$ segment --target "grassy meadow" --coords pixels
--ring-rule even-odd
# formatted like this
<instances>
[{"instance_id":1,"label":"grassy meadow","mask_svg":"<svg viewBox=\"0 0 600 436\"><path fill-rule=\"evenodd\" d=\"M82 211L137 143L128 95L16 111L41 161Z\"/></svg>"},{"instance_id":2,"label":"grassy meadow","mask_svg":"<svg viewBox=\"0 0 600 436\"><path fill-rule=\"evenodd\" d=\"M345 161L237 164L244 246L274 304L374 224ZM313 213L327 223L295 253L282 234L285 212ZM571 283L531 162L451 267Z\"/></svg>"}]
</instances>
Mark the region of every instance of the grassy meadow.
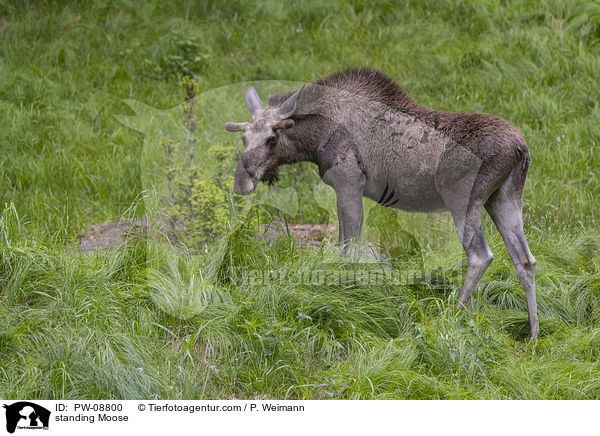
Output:
<instances>
[{"instance_id":1,"label":"grassy meadow","mask_svg":"<svg viewBox=\"0 0 600 436\"><path fill-rule=\"evenodd\" d=\"M472 0L416 1L246 1L0 1L0 398L14 399L599 399L600 391L600 5L581 1ZM510 120L523 132L533 157L525 192L525 232L536 261L541 335L536 345L527 340L528 324L525 297L498 232L486 215L484 226L495 259L482 279L469 312L454 309L466 258L456 236L449 237L450 216L373 212L376 219L411 236L418 250L393 266L402 272L426 273L421 280L401 286L389 279L370 284L350 279L318 283L288 280L267 283L247 278L249 272L379 269L378 264L352 265L331 250L303 245L284 235L273 241L261 237L259 222L336 223L335 202L323 189L309 164L282 169L281 187L297 187L299 211L293 216L230 194L231 178L241 144L237 135L224 132L222 120L246 121L242 82L255 82L265 102L269 81L308 82L337 69L366 66L377 68L394 78L415 101L440 110L491 113ZM198 252L164 237L131 236L114 249L85 254L77 250L77 238L86 228L124 218L156 220L156 209L149 207L155 187L144 159L161 134L148 132L157 118L140 112L145 106L163 114L183 104L182 77L194 77L200 95L215 96L216 104L200 106L196 146L204 182L218 178L218 186L202 185L220 201L197 195L207 216L218 217L220 235ZM185 126L176 133L185 139Z\"/></svg>"}]
</instances>

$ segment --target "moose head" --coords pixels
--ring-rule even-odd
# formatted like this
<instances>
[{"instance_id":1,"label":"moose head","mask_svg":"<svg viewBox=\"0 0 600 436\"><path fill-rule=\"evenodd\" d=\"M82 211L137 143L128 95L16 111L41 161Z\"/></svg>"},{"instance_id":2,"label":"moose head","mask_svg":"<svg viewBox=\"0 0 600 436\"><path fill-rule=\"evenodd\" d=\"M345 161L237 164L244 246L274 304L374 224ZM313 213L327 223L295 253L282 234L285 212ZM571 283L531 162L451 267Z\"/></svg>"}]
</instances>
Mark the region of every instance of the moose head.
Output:
<instances>
[{"instance_id":1,"label":"moose head","mask_svg":"<svg viewBox=\"0 0 600 436\"><path fill-rule=\"evenodd\" d=\"M237 168L234 174L234 180L233 189L234 193L245 195L252 193L256 188L258 181L262 180L271 183L277 179L277 167L286 161L286 150L281 145L282 131L292 128L296 123L290 118L294 113L298 102L302 94L304 87L294 93L278 107L268 107L263 109L260 97L254 87L250 87L245 94L245 103L252 118L252 123L246 122L237 123L229 122L224 126L229 132L243 131L242 140L245 146L245 150L240 156Z\"/></svg>"}]
</instances>

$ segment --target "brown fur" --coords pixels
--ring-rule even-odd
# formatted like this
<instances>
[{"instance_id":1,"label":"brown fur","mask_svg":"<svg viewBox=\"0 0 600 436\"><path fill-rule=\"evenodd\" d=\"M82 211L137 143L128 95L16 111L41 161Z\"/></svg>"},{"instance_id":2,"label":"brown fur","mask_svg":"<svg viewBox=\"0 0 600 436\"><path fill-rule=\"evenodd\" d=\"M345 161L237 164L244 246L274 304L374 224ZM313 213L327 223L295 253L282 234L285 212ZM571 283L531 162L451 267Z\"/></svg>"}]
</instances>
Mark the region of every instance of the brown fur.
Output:
<instances>
[{"instance_id":1,"label":"brown fur","mask_svg":"<svg viewBox=\"0 0 600 436\"><path fill-rule=\"evenodd\" d=\"M458 144L465 145L469 143L475 143L491 134L504 130L521 136L511 123L494 115L482 113L448 112L436 110L415 103L395 81L380 71L364 68L334 72L315 81L313 85L342 89L358 96L368 98L412 116L433 128L441 131ZM268 97L269 106L276 107L280 105L297 90L293 90L288 92L279 94L273 94ZM291 116L293 120L305 118L312 119L312 116Z\"/></svg>"},{"instance_id":2,"label":"brown fur","mask_svg":"<svg viewBox=\"0 0 600 436\"><path fill-rule=\"evenodd\" d=\"M341 89L361 97L370 99L409 115L446 135L450 139L465 148L483 163L480 170L483 177L492 173L502 173L504 177L499 175L499 179L506 177L514 165L522 159L529 160L529 152L521 135L510 122L491 114L479 113L449 112L435 110L415 103L395 81L379 71L365 68L334 72L315 81L316 87L307 86L304 100L318 99L319 87L327 87ZM281 163L290 163L302 161L310 161L319 165L320 169L327 169L328 165L322 166L320 157L329 162L328 156L320 156L315 147L322 139L333 133L330 125L318 114L302 114L290 117L295 121L295 127L283 133L297 146L294 150L286 149L287 154ZM273 94L268 97L268 106L275 107L280 105L297 90L293 90L282 94ZM504 161L502 165L498 166L498 160Z\"/></svg>"}]
</instances>

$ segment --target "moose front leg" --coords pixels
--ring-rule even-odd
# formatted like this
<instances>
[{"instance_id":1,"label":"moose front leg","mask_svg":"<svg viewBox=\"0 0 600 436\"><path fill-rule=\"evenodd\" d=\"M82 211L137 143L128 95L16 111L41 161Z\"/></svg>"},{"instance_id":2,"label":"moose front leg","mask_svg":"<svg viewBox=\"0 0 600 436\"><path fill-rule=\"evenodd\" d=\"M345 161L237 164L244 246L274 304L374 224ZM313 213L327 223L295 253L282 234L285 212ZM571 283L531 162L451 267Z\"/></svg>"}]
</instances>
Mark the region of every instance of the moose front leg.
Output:
<instances>
[{"instance_id":1,"label":"moose front leg","mask_svg":"<svg viewBox=\"0 0 600 436\"><path fill-rule=\"evenodd\" d=\"M332 167L323 175L323 180L335 189L337 201L337 208L339 224L339 243L344 246L344 254L349 255L352 244L360 241L361 232L363 220L363 194L366 178L364 174L360 169L357 163L351 160L347 160Z\"/></svg>"},{"instance_id":2,"label":"moose front leg","mask_svg":"<svg viewBox=\"0 0 600 436\"><path fill-rule=\"evenodd\" d=\"M339 243L347 245L354 241L358 242L360 238L363 220L363 212L362 193L355 189L341 189L336 190L338 218L339 222Z\"/></svg>"}]
</instances>

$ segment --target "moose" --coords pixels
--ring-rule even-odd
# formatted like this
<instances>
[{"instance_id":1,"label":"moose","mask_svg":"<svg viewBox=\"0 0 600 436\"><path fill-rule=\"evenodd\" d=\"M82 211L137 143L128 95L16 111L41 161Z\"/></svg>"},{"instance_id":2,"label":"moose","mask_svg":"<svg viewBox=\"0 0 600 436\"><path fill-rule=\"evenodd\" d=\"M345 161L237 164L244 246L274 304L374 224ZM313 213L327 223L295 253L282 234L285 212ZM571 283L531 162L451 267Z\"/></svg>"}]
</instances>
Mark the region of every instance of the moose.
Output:
<instances>
[{"instance_id":1,"label":"moose","mask_svg":"<svg viewBox=\"0 0 600 436\"><path fill-rule=\"evenodd\" d=\"M247 195L254 191L259 181L274 183L278 178L278 166L304 161L315 163L323 181L335 190L339 223L339 240L346 248L350 242L359 240L363 221L363 195L387 207L423 212L441 210L449 210L468 260L467 274L457 300L458 309L465 309L476 286L493 259L482 225L482 209L486 209L502 237L526 296L531 338L535 340L539 331L535 290L535 259L529 249L523 230L522 205L524 186L530 162L530 153L522 135L510 122L490 114L440 111L417 104L390 78L377 70L363 68L334 72L294 91L269 95L267 108L263 108L260 97L253 86L245 93L245 103L253 122L225 123L229 132L242 131L245 150L240 157L234 175L233 193Z\"/></svg>"}]
</instances>

